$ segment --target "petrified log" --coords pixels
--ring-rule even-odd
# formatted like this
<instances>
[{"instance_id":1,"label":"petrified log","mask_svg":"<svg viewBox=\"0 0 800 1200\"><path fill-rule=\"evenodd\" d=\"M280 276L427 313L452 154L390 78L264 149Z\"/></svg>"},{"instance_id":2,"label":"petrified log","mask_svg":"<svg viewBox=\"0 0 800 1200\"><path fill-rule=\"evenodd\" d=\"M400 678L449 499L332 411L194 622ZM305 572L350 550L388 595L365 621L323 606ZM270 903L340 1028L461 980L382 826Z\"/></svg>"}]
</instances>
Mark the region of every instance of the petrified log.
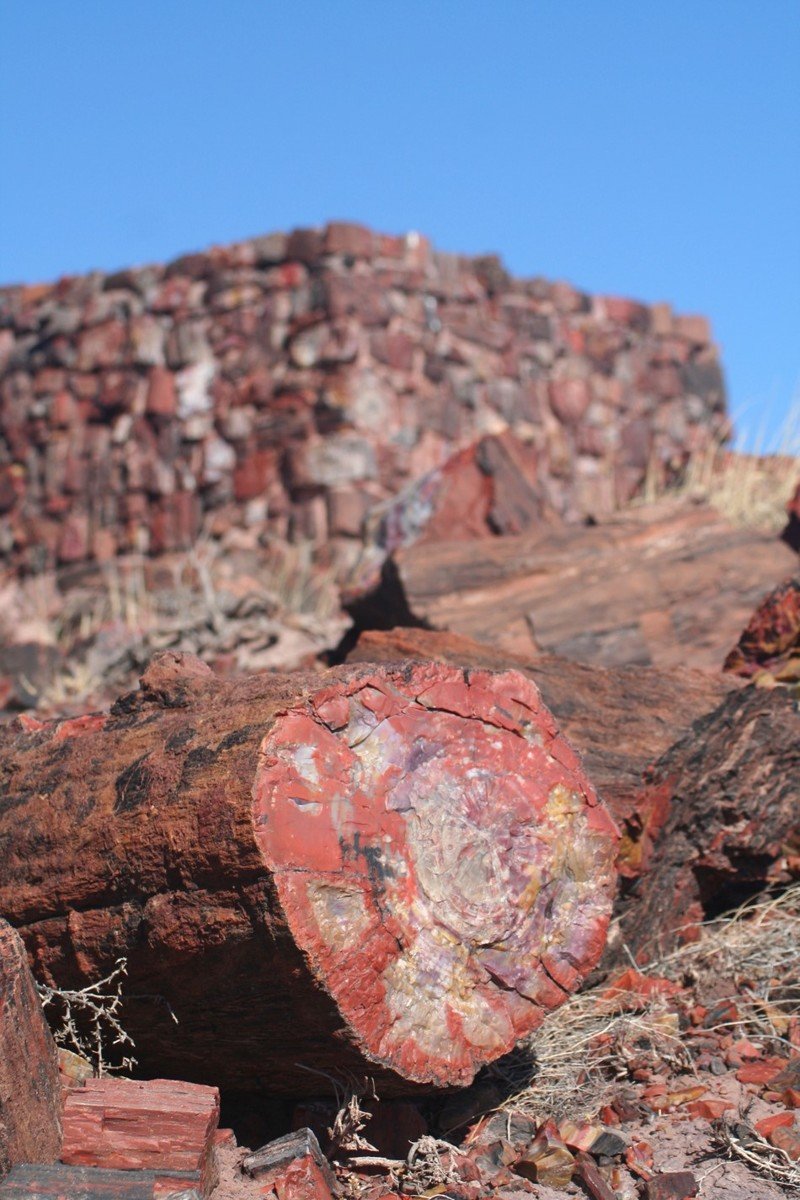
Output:
<instances>
[{"instance_id":1,"label":"petrified log","mask_svg":"<svg viewBox=\"0 0 800 1200\"><path fill-rule=\"evenodd\" d=\"M764 591L796 569L796 556L774 534L734 527L713 510L670 501L624 511L598 525L472 541L418 542L398 551L384 571L384 608L411 614L405 622L463 634L516 653L529 654L539 649L598 666L651 665L670 668L677 665L717 670Z\"/></svg>"},{"instance_id":2,"label":"petrified log","mask_svg":"<svg viewBox=\"0 0 800 1200\"><path fill-rule=\"evenodd\" d=\"M752 686L733 693L713 712L696 722L689 734L669 750L649 772L640 803L665 805L669 815L654 850L646 882L629 899L622 917L622 939L642 962L696 937L697 923L735 906L770 883L784 884L800 874L800 711L788 688L761 689Z\"/></svg>"},{"instance_id":3,"label":"petrified log","mask_svg":"<svg viewBox=\"0 0 800 1200\"><path fill-rule=\"evenodd\" d=\"M53 1161L58 1157L61 1140L61 1095L56 1047L44 1016L20 936L4 921L0 919L0 1179L14 1164L23 1162L42 1163Z\"/></svg>"},{"instance_id":4,"label":"petrified log","mask_svg":"<svg viewBox=\"0 0 800 1200\"><path fill-rule=\"evenodd\" d=\"M494 670L518 669L534 681L562 731L580 753L587 773L622 831L617 867L624 876L635 876L645 867L650 847L666 815L663 803L653 804L640 791L644 770L690 730L693 721L715 709L734 685L718 675L677 667L671 669L589 666L552 655L518 656L452 633L400 628L389 631L364 631L349 656L349 662L398 662L414 659L427 659L458 666Z\"/></svg>"},{"instance_id":5,"label":"petrified log","mask_svg":"<svg viewBox=\"0 0 800 1200\"><path fill-rule=\"evenodd\" d=\"M302 1069L370 1073L389 1095L418 1084L457 1085L509 1048L578 985L603 950L614 880L615 828L531 682L516 672L466 671L434 664L342 667L323 675L261 676L226 684L196 660L169 652L153 661L138 691L119 701L111 713L41 725L26 718L2 734L0 765L5 784L0 830L6 866L0 888L0 907L21 930L40 973L61 985L94 979L121 955L127 957L130 995L124 1018L145 1071L225 1086L299 1094L319 1090L319 1076Z\"/></svg>"},{"instance_id":6,"label":"petrified log","mask_svg":"<svg viewBox=\"0 0 800 1200\"><path fill-rule=\"evenodd\" d=\"M176 1190L193 1188L203 1197L208 1196L218 1180L214 1152L214 1137L219 1121L220 1099L216 1088L170 1080L137 1081L129 1079L104 1077L87 1080L84 1086L72 1090L64 1101L62 1159L65 1164L115 1170L153 1170L164 1183Z\"/></svg>"}]
</instances>

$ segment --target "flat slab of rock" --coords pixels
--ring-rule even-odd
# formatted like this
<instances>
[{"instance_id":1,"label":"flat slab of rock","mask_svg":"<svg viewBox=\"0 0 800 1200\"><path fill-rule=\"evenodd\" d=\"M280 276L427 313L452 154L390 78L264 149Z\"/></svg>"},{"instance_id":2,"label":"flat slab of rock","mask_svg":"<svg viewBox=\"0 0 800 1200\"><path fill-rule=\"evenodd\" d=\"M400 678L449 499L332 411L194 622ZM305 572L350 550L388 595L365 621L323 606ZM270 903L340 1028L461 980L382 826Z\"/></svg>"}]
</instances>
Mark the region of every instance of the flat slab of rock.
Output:
<instances>
[{"instance_id":1,"label":"flat slab of rock","mask_svg":"<svg viewBox=\"0 0 800 1200\"><path fill-rule=\"evenodd\" d=\"M57 1159L61 1142L61 1093L56 1047L45 1018L21 938L5 921L0 920L0 1179L16 1163L26 1162L47 1163Z\"/></svg>"},{"instance_id":2,"label":"flat slab of rock","mask_svg":"<svg viewBox=\"0 0 800 1200\"><path fill-rule=\"evenodd\" d=\"M97 1169L56 1164L51 1166L22 1164L15 1167L0 1187L0 1200L200 1200L200 1194L193 1188L160 1179L154 1172Z\"/></svg>"},{"instance_id":3,"label":"flat slab of rock","mask_svg":"<svg viewBox=\"0 0 800 1200\"><path fill-rule=\"evenodd\" d=\"M173 1176L186 1188L196 1188L201 1196L207 1196L216 1182L213 1143L219 1120L219 1094L216 1088L171 1080L139 1081L107 1077L86 1080L85 1085L68 1093L64 1104L62 1161L70 1165L122 1170L153 1170L160 1176Z\"/></svg>"},{"instance_id":4,"label":"flat slab of rock","mask_svg":"<svg viewBox=\"0 0 800 1200\"><path fill-rule=\"evenodd\" d=\"M454 631L526 656L538 648L596 666L636 665L683 666L717 670L766 589L786 578L796 567L796 555L774 535L732 526L712 509L667 500L656 505L627 510L595 527L573 527L552 532L471 541L420 542L397 552L395 586L413 617L433 628Z\"/></svg>"}]
</instances>

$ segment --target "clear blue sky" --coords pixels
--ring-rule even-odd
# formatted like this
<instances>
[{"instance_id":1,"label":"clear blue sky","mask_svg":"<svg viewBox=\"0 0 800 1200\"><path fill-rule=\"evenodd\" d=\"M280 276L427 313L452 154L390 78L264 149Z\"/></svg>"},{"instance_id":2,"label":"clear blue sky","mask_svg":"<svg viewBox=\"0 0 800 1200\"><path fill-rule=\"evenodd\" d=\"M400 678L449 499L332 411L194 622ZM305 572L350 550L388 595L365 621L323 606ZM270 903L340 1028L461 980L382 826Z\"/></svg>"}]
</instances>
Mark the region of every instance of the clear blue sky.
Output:
<instances>
[{"instance_id":1,"label":"clear blue sky","mask_svg":"<svg viewBox=\"0 0 800 1200\"><path fill-rule=\"evenodd\" d=\"M723 349L734 413L752 441L761 430L772 442L800 386L800 0L292 0L0 0L0 281L10 282L170 258L184 251L276 229L346 217L392 233L418 228L443 249L467 253L498 251L514 273L567 279L587 289L673 302L680 310L709 314Z\"/></svg>"}]
</instances>

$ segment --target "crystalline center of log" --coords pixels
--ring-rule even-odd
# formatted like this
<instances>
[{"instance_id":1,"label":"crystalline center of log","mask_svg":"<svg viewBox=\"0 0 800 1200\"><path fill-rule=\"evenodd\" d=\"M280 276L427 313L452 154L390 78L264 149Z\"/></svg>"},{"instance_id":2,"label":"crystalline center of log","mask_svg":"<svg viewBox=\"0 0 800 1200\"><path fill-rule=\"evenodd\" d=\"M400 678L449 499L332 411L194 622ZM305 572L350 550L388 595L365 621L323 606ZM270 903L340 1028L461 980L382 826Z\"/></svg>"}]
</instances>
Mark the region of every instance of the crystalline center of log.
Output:
<instances>
[{"instance_id":1,"label":"crystalline center of log","mask_svg":"<svg viewBox=\"0 0 800 1200\"><path fill-rule=\"evenodd\" d=\"M370 1058L424 1081L444 1079L471 1078L479 1065L500 1055L571 990L599 956L606 927L613 867L613 838L610 823L531 683L521 676L499 676L418 665L387 683L386 674L323 694L280 717L265 740L254 795L255 838L271 870L290 930Z\"/></svg>"}]
</instances>

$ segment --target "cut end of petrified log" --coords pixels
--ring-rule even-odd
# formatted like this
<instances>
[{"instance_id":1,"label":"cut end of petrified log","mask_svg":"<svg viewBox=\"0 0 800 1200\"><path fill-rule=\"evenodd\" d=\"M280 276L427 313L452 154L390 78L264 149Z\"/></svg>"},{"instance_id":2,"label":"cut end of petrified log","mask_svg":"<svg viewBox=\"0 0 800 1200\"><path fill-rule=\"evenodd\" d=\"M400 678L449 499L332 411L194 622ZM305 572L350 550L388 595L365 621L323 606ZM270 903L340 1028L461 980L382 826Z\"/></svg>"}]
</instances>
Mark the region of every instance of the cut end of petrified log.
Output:
<instances>
[{"instance_id":1,"label":"cut end of petrified log","mask_svg":"<svg viewBox=\"0 0 800 1200\"><path fill-rule=\"evenodd\" d=\"M264 740L253 792L256 839L275 884L291 933L367 1057L414 1081L442 1086L468 1082L483 1063L497 1059L575 989L602 953L610 910L616 839L614 827L532 683L517 672L498 674L419 663L393 669L364 667L341 675L276 720Z\"/></svg>"}]
</instances>

